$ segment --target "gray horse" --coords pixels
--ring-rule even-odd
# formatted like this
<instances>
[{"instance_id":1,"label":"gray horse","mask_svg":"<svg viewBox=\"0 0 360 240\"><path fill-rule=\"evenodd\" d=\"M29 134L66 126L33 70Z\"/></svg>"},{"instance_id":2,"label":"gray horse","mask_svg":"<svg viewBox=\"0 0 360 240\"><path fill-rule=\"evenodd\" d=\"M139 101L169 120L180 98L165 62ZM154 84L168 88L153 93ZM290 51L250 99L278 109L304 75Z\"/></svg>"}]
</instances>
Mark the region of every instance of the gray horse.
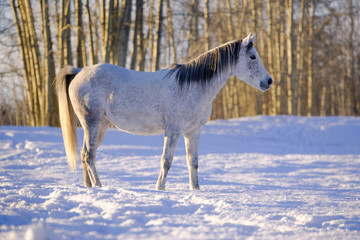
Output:
<instances>
[{"instance_id":1,"label":"gray horse","mask_svg":"<svg viewBox=\"0 0 360 240\"><path fill-rule=\"evenodd\" d=\"M190 189L199 189L198 176L198 145L201 129L209 118L212 110L212 102L230 77L234 75L245 82L261 91L268 90L273 81L271 77L264 67L254 46L255 35L249 34L246 38L229 42L206 52L194 59L184 64L174 64L167 68L154 72L142 72L130 70L109 64L98 64L80 69L68 66L62 69L55 78L55 85L58 96L60 119L66 153L70 166L75 169L78 152L77 148L76 121L76 116L84 130L84 141L81 153L84 181L86 187L102 186L95 167L95 159L96 151L111 123L122 131L138 135L155 135L164 134L164 146L161 161L160 173L157 183L157 190L164 190L166 177L171 166L176 146L180 137L184 134L190 183Z\"/></svg>"}]
</instances>

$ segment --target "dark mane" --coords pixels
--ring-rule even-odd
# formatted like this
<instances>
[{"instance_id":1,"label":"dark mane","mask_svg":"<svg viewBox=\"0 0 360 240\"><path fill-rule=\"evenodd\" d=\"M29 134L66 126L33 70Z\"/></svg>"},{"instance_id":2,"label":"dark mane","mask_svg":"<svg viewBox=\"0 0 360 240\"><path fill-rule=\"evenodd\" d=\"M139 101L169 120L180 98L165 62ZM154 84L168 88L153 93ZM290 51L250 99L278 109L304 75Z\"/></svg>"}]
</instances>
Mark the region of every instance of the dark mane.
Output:
<instances>
[{"instance_id":1,"label":"dark mane","mask_svg":"<svg viewBox=\"0 0 360 240\"><path fill-rule=\"evenodd\" d=\"M169 76L176 72L176 78L181 86L186 83L197 82L203 84L210 81L213 77L219 74L230 67L236 64L239 57L240 50L242 39L239 39L226 43L208 51L202 54L196 58L186 63L182 64L173 64L168 68L172 69L168 75Z\"/></svg>"}]
</instances>

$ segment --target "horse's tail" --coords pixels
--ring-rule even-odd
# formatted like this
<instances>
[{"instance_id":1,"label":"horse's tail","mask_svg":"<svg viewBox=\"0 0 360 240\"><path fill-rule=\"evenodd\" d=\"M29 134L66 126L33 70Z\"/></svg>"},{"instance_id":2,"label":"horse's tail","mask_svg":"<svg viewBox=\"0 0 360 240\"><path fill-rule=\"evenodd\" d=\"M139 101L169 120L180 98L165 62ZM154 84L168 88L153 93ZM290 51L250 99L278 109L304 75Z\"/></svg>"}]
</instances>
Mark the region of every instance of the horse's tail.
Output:
<instances>
[{"instance_id":1,"label":"horse's tail","mask_svg":"<svg viewBox=\"0 0 360 240\"><path fill-rule=\"evenodd\" d=\"M76 123L76 116L71 103L69 96L68 89L71 82L76 75L78 73L82 70L80 69L69 66L66 66L62 69L61 69L55 78L54 83L55 89L58 97L59 113L60 122L67 159L71 169L75 170L78 156L77 140Z\"/></svg>"}]
</instances>

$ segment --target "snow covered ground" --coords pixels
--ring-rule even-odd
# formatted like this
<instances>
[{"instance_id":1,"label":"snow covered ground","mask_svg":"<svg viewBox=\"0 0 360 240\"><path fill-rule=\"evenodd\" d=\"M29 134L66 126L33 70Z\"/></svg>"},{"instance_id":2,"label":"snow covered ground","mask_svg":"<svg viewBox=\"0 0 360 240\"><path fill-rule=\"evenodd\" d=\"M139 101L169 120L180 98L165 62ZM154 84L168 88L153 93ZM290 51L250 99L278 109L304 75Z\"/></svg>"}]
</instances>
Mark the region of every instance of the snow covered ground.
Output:
<instances>
[{"instance_id":1,"label":"snow covered ground","mask_svg":"<svg viewBox=\"0 0 360 240\"><path fill-rule=\"evenodd\" d=\"M360 239L360 117L315 117L311 118L287 116L257 116L225 121L212 121L205 126L200 141L199 151L200 155L199 168L200 191L188 191L188 177L183 140L179 144L173 165L169 173L166 191L155 191L155 185L159 170L159 164L163 141L162 136L133 136L110 128L97 154L97 169L104 188L86 189L83 185L82 172L80 168L75 172L70 171L66 161L60 129L47 127L37 128L0 126L0 239L213 239Z\"/></svg>"}]
</instances>

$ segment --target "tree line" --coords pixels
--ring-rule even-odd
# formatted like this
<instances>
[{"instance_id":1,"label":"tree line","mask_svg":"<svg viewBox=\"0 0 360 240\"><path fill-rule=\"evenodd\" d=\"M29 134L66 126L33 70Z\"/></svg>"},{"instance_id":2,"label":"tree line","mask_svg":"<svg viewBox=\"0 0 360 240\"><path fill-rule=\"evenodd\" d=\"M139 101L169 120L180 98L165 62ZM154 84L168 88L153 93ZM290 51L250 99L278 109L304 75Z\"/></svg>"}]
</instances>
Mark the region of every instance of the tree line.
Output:
<instances>
[{"instance_id":1,"label":"tree line","mask_svg":"<svg viewBox=\"0 0 360 240\"><path fill-rule=\"evenodd\" d=\"M315 116L320 115L359 115L360 107L360 3L356 0L276 0L186 0L182 1L168 0L10 0L0 6L0 11L12 10L12 16L4 14L0 20L0 43L3 53L10 57L0 59L0 81L6 85L6 93L0 101L0 124L9 124L39 126L45 125L58 126L57 104L52 82L58 70L65 65L72 65L82 67L102 62L106 62L140 71L155 71L176 62L185 62L210 49L231 40L244 37L250 32L256 33L256 47L266 68L275 80L271 89L263 94L233 77L228 82L216 98L213 104L212 119L227 118L261 114L275 115L280 114ZM5 39L12 39L14 43L10 44ZM12 81L8 79L19 79L21 81ZM16 65L11 59L17 59Z\"/></svg>"}]
</instances>

